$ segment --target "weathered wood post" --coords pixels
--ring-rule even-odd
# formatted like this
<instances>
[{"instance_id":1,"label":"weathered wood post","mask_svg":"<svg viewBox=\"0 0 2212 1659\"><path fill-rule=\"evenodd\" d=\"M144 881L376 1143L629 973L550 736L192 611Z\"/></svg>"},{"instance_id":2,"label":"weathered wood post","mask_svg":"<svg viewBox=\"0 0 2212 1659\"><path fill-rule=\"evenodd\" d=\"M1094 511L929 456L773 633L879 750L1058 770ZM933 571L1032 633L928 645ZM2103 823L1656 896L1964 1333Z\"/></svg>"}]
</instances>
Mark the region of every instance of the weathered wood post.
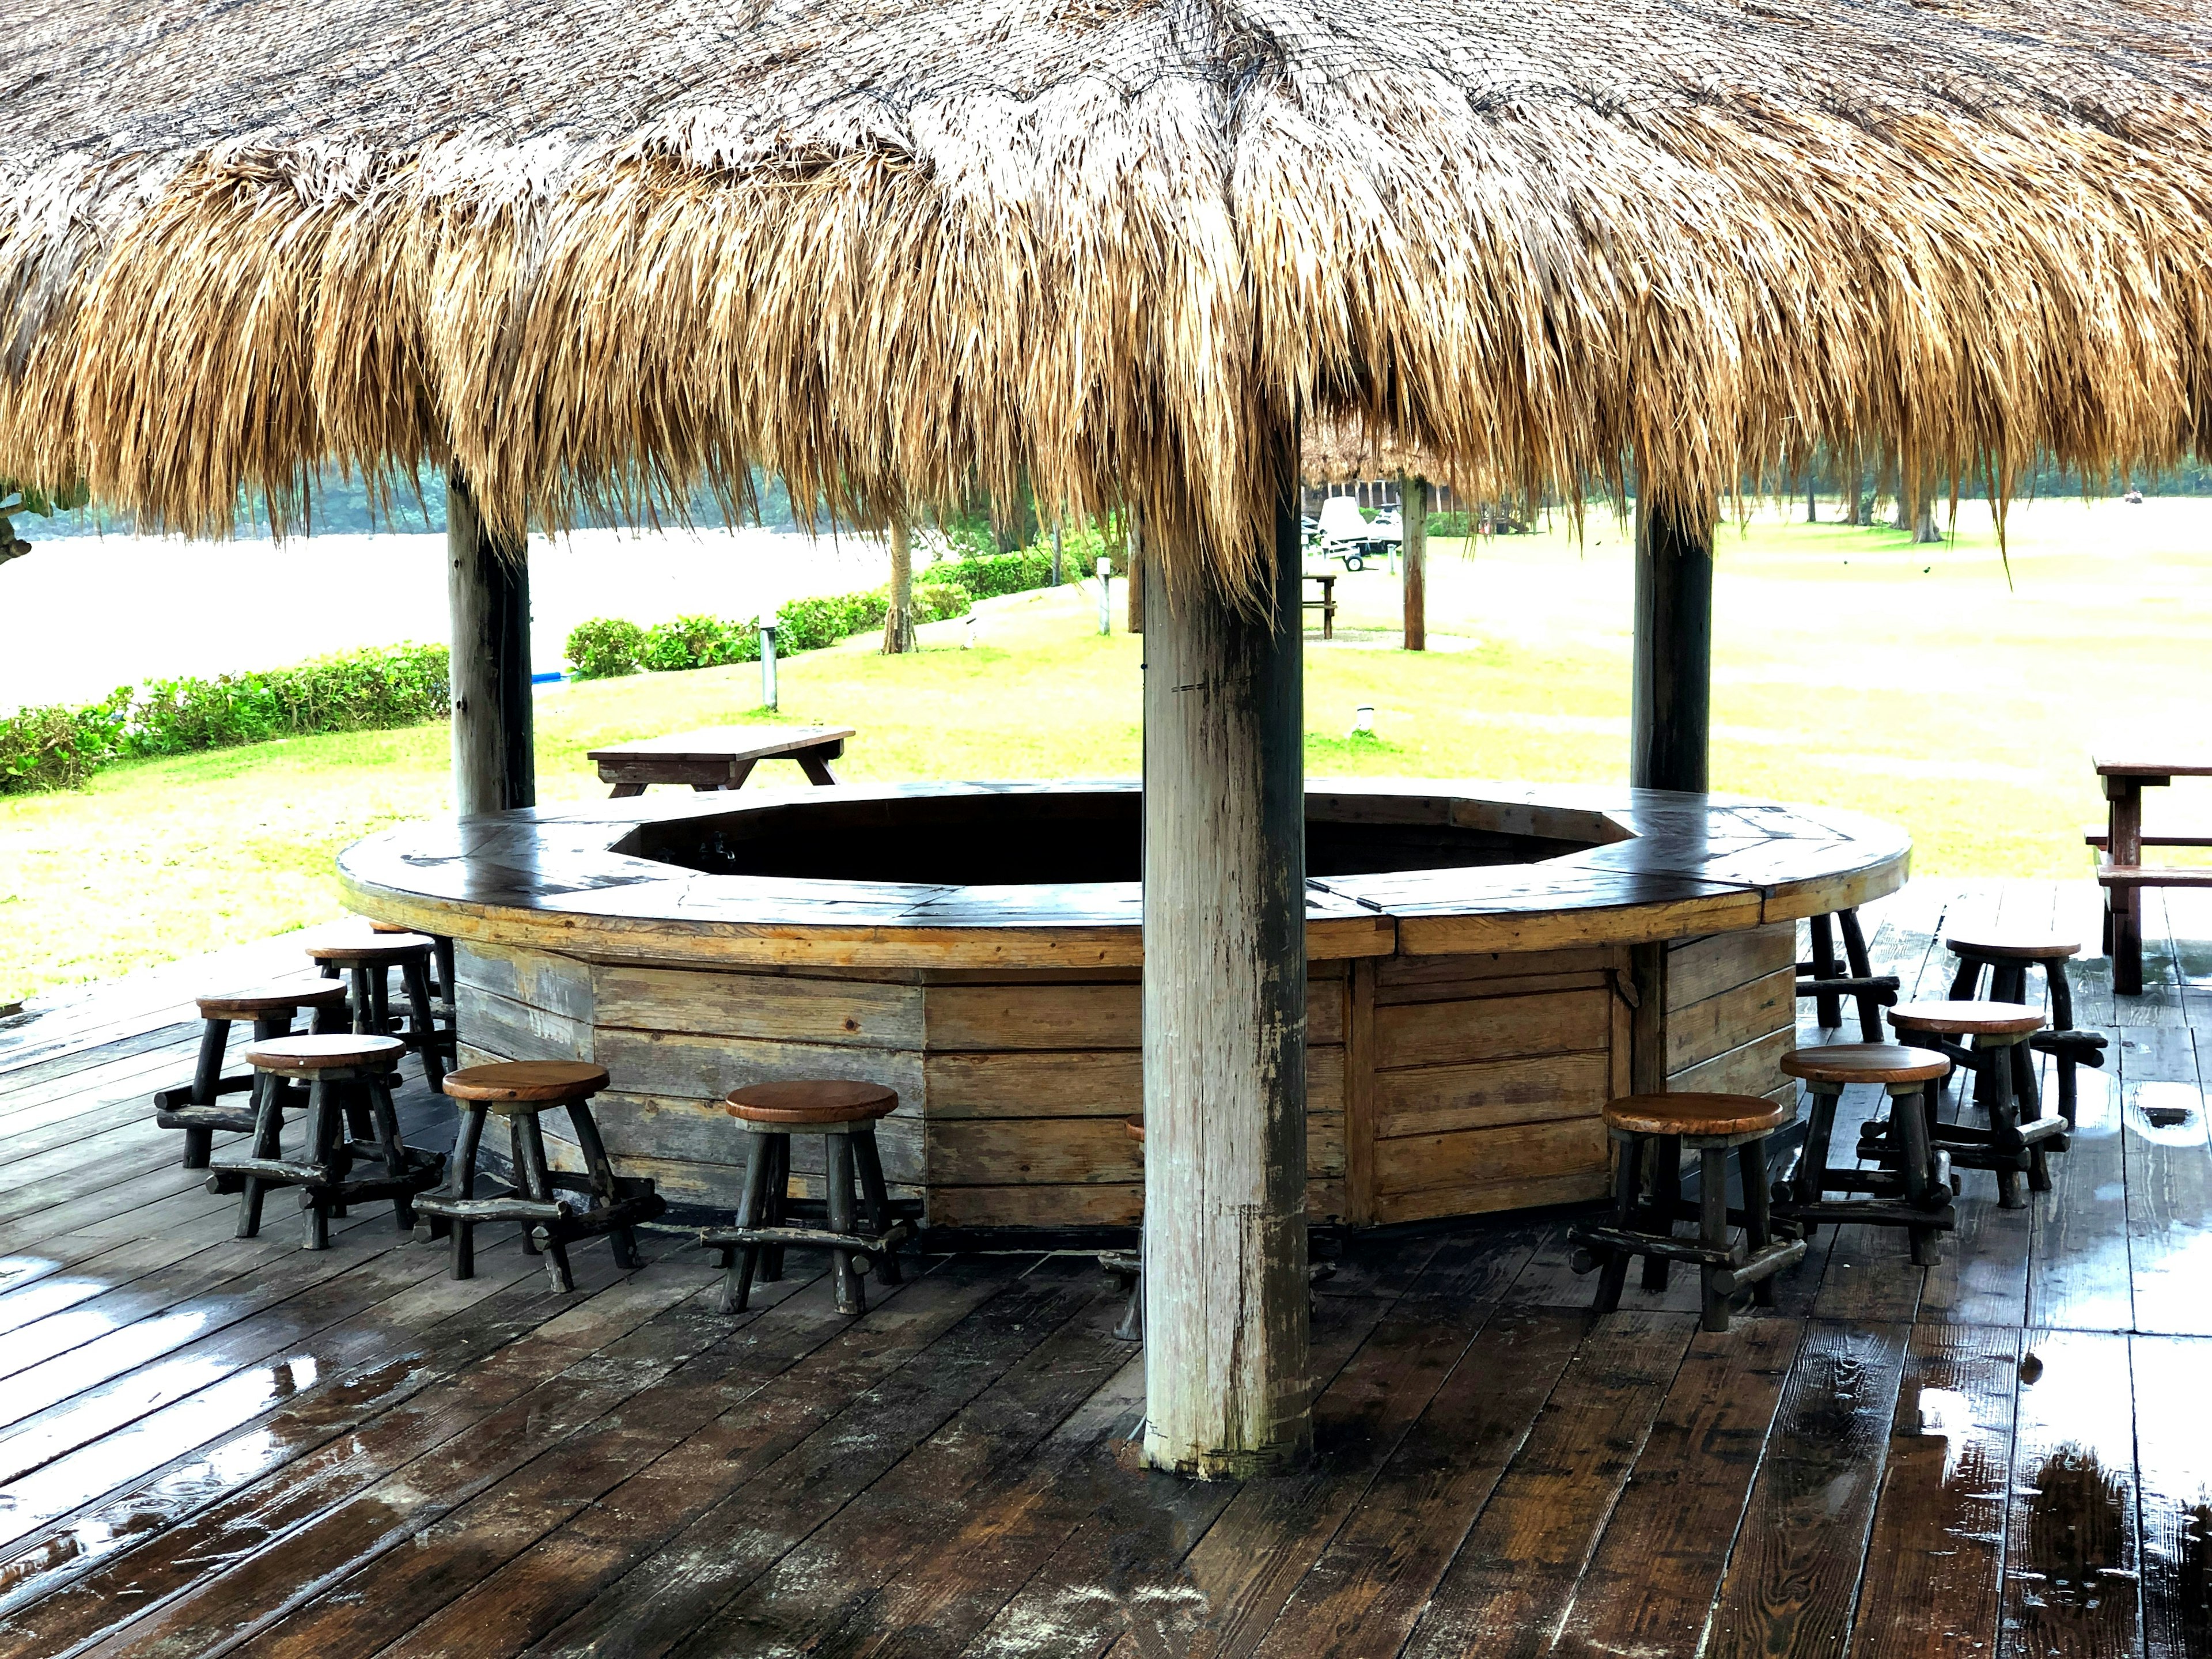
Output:
<instances>
[{"instance_id":1,"label":"weathered wood post","mask_svg":"<svg viewBox=\"0 0 2212 1659\"><path fill-rule=\"evenodd\" d=\"M1200 578L1169 589L1162 549L1154 539L1143 572L1149 593L1144 678L1144 909L1143 1058L1146 1124L1146 1458L1152 1466L1205 1478L1237 1478L1296 1461L1311 1443L1307 1357L1304 866L1300 542L1294 436L1278 449L1274 522L1254 526L1271 568L1270 608L1240 608Z\"/></svg>"},{"instance_id":2,"label":"weathered wood post","mask_svg":"<svg viewBox=\"0 0 2212 1659\"><path fill-rule=\"evenodd\" d=\"M1127 629L1134 635L1145 633L1146 617L1146 593L1145 547L1141 521L1133 509L1129 516L1126 535L1127 588Z\"/></svg>"},{"instance_id":3,"label":"weathered wood post","mask_svg":"<svg viewBox=\"0 0 2212 1659\"><path fill-rule=\"evenodd\" d=\"M1680 507L1639 496L1637 506L1632 719L1631 782L1635 787L1703 793L1708 788L1711 630L1713 513L1686 517Z\"/></svg>"},{"instance_id":4,"label":"weathered wood post","mask_svg":"<svg viewBox=\"0 0 2212 1659\"><path fill-rule=\"evenodd\" d=\"M535 805L534 727L526 545L501 542L484 528L465 481L456 468L448 472L446 496L451 631L452 758L455 810L465 816Z\"/></svg>"},{"instance_id":5,"label":"weathered wood post","mask_svg":"<svg viewBox=\"0 0 2212 1659\"><path fill-rule=\"evenodd\" d=\"M1429 509L1429 486L1425 479L1408 476L1401 480L1401 520L1402 531L1402 555L1403 647L1410 652L1425 649L1425 571L1426 523Z\"/></svg>"}]
</instances>

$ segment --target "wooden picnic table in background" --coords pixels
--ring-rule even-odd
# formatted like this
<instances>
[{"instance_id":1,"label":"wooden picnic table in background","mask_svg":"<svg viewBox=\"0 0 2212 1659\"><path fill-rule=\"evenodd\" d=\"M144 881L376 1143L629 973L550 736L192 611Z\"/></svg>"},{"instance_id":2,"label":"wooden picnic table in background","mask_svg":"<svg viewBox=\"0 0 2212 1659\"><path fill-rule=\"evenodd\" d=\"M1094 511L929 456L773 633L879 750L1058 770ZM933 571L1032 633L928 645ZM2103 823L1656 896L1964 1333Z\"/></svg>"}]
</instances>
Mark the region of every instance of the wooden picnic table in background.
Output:
<instances>
[{"instance_id":1,"label":"wooden picnic table in background","mask_svg":"<svg viewBox=\"0 0 2212 1659\"><path fill-rule=\"evenodd\" d=\"M1333 639L1333 624L1338 605L1334 596L1334 586L1338 575L1334 572L1310 572L1303 574L1303 581L1320 583L1322 595L1320 599L1303 599L1302 604L1304 609L1320 609L1322 613L1322 633L1325 640Z\"/></svg>"},{"instance_id":2,"label":"wooden picnic table in background","mask_svg":"<svg viewBox=\"0 0 2212 1659\"><path fill-rule=\"evenodd\" d=\"M710 728L609 746L587 751L603 781L612 785L611 798L624 799L640 795L651 784L687 785L700 792L739 789L762 759L788 759L796 762L810 781L820 787L836 784L828 763L842 756L846 739L856 734L854 727L749 726Z\"/></svg>"},{"instance_id":3,"label":"wooden picnic table in background","mask_svg":"<svg viewBox=\"0 0 2212 1659\"><path fill-rule=\"evenodd\" d=\"M2108 804L2108 823L2104 836L2089 835L2088 842L2104 853L2097 876L2106 896L2105 947L2111 960L2114 992L2132 996L2142 991L2141 890L2144 886L2212 887L2212 866L2144 866L2142 856L2144 847L2212 847L2212 835L2142 834L2142 789L2169 785L2174 776L2212 776L2212 755L2199 754L2192 758L2164 758L2124 751L2093 757Z\"/></svg>"}]
</instances>

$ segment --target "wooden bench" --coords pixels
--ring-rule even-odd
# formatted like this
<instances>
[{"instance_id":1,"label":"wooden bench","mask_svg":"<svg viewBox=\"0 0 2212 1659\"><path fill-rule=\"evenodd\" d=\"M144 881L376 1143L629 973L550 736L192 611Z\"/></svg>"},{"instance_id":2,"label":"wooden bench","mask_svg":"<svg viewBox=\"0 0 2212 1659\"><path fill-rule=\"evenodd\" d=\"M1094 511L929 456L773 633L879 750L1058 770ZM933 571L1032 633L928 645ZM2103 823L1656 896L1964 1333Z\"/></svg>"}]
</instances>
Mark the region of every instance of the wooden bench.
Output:
<instances>
[{"instance_id":1,"label":"wooden bench","mask_svg":"<svg viewBox=\"0 0 2212 1659\"><path fill-rule=\"evenodd\" d=\"M1320 584L1322 590L1322 598L1318 599L1302 599L1303 609L1319 609L1322 613L1322 632L1324 640L1332 639L1334 622L1337 609L1337 602L1334 596L1334 586L1337 577L1334 572L1309 573L1303 575L1303 581Z\"/></svg>"},{"instance_id":2,"label":"wooden bench","mask_svg":"<svg viewBox=\"0 0 2212 1659\"><path fill-rule=\"evenodd\" d=\"M796 763L812 784L826 787L837 783L827 763L842 757L845 740L856 734L854 728L736 726L711 728L588 750L602 781L612 785L611 799L635 798L652 784L687 785L700 792L739 789L762 759L788 759Z\"/></svg>"},{"instance_id":3,"label":"wooden bench","mask_svg":"<svg viewBox=\"0 0 2212 1659\"><path fill-rule=\"evenodd\" d=\"M2140 892L2143 887L2212 888L2212 866L2145 866L2142 855L2145 847L2212 847L2212 836L2172 835L2145 836L2142 825L2142 793L2144 788L2169 786L2174 776L2212 776L2212 756L2177 760L2124 754L2100 754L2092 758L2108 803L2108 824L2102 836L2092 831L2085 839L2102 854L2097 873L2106 898L2103 944L2112 963L2113 989L2118 994L2138 995L2142 990Z\"/></svg>"}]
</instances>

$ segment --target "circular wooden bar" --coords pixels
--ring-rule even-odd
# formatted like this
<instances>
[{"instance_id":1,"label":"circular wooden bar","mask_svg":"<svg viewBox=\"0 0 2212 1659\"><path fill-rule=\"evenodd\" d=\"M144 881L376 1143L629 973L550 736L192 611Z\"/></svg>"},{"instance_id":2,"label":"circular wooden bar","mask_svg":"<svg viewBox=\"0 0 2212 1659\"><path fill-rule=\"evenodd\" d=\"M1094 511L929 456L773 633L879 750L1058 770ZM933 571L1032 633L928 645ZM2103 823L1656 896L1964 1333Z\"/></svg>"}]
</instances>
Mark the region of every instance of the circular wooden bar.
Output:
<instances>
[{"instance_id":1,"label":"circular wooden bar","mask_svg":"<svg viewBox=\"0 0 2212 1659\"><path fill-rule=\"evenodd\" d=\"M890 1085L902 1104L878 1135L894 1194L921 1198L931 1226L1066 1228L1131 1224L1141 1213L1142 1164L1121 1123L1140 1109L1139 796L1133 782L907 786L661 796L413 824L356 843L338 861L349 903L368 916L454 939L463 1060L583 1058L611 1073L599 1121L618 1166L657 1179L672 1203L732 1205L744 1140L718 1104L733 1086L786 1077L848 1077ZM1607 1190L1602 1102L1637 1088L1778 1093L1795 1028L1795 921L1893 892L1905 879L1910 846L1899 829L1852 814L1753 800L1634 790L1395 781L1322 781L1309 787L1309 1208L1316 1221L1369 1225L1583 1200Z\"/></svg>"}]
</instances>

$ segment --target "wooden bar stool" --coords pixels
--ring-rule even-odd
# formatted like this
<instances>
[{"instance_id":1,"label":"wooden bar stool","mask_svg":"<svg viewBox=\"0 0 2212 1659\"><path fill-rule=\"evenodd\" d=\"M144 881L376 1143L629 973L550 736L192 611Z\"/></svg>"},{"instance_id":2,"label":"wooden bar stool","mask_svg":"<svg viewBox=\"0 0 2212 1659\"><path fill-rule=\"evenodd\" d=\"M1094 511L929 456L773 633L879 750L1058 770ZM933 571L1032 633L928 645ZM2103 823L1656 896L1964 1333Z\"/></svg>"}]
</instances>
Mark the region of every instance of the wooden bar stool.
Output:
<instances>
[{"instance_id":1,"label":"wooden bar stool","mask_svg":"<svg viewBox=\"0 0 2212 1659\"><path fill-rule=\"evenodd\" d=\"M235 1021L252 1020L257 1042L291 1036L295 1016L303 1008L310 1012L314 1034L341 1032L345 1029L346 991L341 985L297 985L257 988L199 997L196 1005L204 1024L194 1073L189 1085L157 1091L153 1098L159 1127L185 1131L185 1148L181 1167L192 1170L209 1167L213 1133L218 1129L246 1133L255 1127L254 1073L226 1078L222 1073L231 1028ZM248 1102L235 1109L219 1104L221 1096L248 1094ZM297 1107L306 1103L295 1096L283 1103Z\"/></svg>"},{"instance_id":2,"label":"wooden bar stool","mask_svg":"<svg viewBox=\"0 0 2212 1659\"><path fill-rule=\"evenodd\" d=\"M1097 1257L1100 1266L1112 1277L1117 1287L1129 1292L1125 1315L1113 1334L1118 1340L1141 1342L1144 1333L1144 1297L1142 1241L1135 1250L1112 1250L1101 1252ZM1137 1144L1140 1157L1145 1140L1145 1125L1141 1116L1125 1120L1124 1133Z\"/></svg>"},{"instance_id":3,"label":"wooden bar stool","mask_svg":"<svg viewBox=\"0 0 2212 1659\"><path fill-rule=\"evenodd\" d=\"M2100 1032L2075 1030L2070 987L2066 963L2081 951L2080 942L2062 938L2026 935L1954 934L1948 936L1946 947L1960 960L1949 994L1954 1001L1979 999L1986 972L1988 997L2000 1002L2026 1003L2027 968L2041 967L2049 993L2051 1030L2038 1032L2011 1051L2014 1092L2023 1103L2039 1100L2033 1054L2051 1054L2056 1060L2059 1115L2070 1127L2077 1121L2077 1066L2102 1068L2108 1039Z\"/></svg>"},{"instance_id":4,"label":"wooden bar stool","mask_svg":"<svg viewBox=\"0 0 2212 1659\"><path fill-rule=\"evenodd\" d=\"M566 1245L574 1240L607 1235L617 1265L627 1270L643 1267L633 1228L661 1214L665 1206L651 1180L616 1176L587 1103L610 1082L605 1068L581 1061L495 1062L462 1068L446 1074L442 1090L461 1103L446 1187L417 1200L417 1239L451 1238L450 1277L465 1280L474 1274L474 1229L483 1222L520 1221L526 1252L543 1247L553 1289L562 1293L574 1289ZM477 1158L488 1111L507 1119L516 1188L482 1198L476 1194ZM556 1106L566 1109L586 1172L581 1176L550 1170L538 1115ZM560 1195L564 1191L589 1194L589 1206L579 1207Z\"/></svg>"},{"instance_id":5,"label":"wooden bar stool","mask_svg":"<svg viewBox=\"0 0 2212 1659\"><path fill-rule=\"evenodd\" d=\"M1975 1097L1989 1115L1988 1128L1932 1121L1930 1136L1955 1167L1990 1169L1997 1176L2001 1208L2024 1207L2020 1176L2024 1171L2035 1191L2050 1190L2046 1151L2065 1149L2066 1121L2062 1117L2043 1118L2038 1102L2015 1100L2011 1050L2045 1024L2043 1014L2020 1004L1992 1001L1949 1000L1904 1004L1889 1010L1889 1021L1902 1042L1939 1050L1973 1073L1977 1080ZM1860 1157L1880 1158L1887 1149L1887 1126L1870 1124L1860 1139ZM1930 1094L1940 1094L1940 1084L1934 1084Z\"/></svg>"},{"instance_id":6,"label":"wooden bar stool","mask_svg":"<svg viewBox=\"0 0 2212 1659\"><path fill-rule=\"evenodd\" d=\"M1812 958L1797 963L1796 996L1815 998L1817 1024L1823 1029L1839 1029L1842 1023L1841 1000L1847 995L1856 1000L1864 1042L1878 1044L1881 1040L1880 1010L1896 1002L1901 987L1897 975L1874 975L1856 907L1808 917ZM1836 960L1834 931L1840 927L1848 972L1843 972Z\"/></svg>"},{"instance_id":7,"label":"wooden bar stool","mask_svg":"<svg viewBox=\"0 0 2212 1659\"><path fill-rule=\"evenodd\" d=\"M430 939L433 947L433 972L429 985L430 994L434 1000L452 1005L455 1000L454 945L450 936L416 933L417 937ZM372 933L378 935L399 935L416 933L403 925L371 921L369 925Z\"/></svg>"},{"instance_id":8,"label":"wooden bar stool","mask_svg":"<svg viewBox=\"0 0 2212 1659\"><path fill-rule=\"evenodd\" d=\"M1907 1227L1914 1263L1926 1267L1936 1261L1936 1233L1956 1227L1947 1160L1932 1142L1936 1085L1952 1071L1952 1060L1940 1051L1887 1044L1841 1044L1796 1049L1781 1060L1784 1073L1807 1084L1812 1100L1805 1143L1793 1178L1784 1184L1771 1212L1778 1218L1801 1224L1809 1238L1817 1223L1857 1223ZM1845 1087L1859 1084L1881 1084L1891 1099L1885 1168L1872 1171L1831 1168L1829 1152L1838 1102ZM1831 1191L1872 1194L1834 1201L1825 1197Z\"/></svg>"},{"instance_id":9,"label":"wooden bar stool","mask_svg":"<svg viewBox=\"0 0 2212 1659\"><path fill-rule=\"evenodd\" d=\"M439 1024L429 988L428 969L434 942L428 936L400 932L321 942L309 945L308 955L328 970L343 973L350 981L354 1032L364 1035L394 1035L421 1058L426 1079L434 1091L441 1087L454 1034ZM396 1034L389 1005L388 974L395 967L400 970L410 1013L409 1030Z\"/></svg>"},{"instance_id":10,"label":"wooden bar stool","mask_svg":"<svg viewBox=\"0 0 2212 1659\"><path fill-rule=\"evenodd\" d=\"M1802 1258L1807 1249L1802 1237L1776 1237L1769 1214L1769 1183L1764 1142L1794 1117L1794 1106L1753 1096L1706 1093L1626 1096L1607 1103L1601 1116L1617 1147L1615 1215L1612 1224L1577 1226L1569 1235L1578 1247L1572 1262L1577 1271L1600 1270L1595 1312L1617 1310L1632 1256L1641 1255L1662 1267L1657 1287L1663 1287L1663 1264L1670 1260L1698 1266L1703 1291L1703 1329L1718 1332L1729 1328L1729 1297L1748 1285L1759 1305L1773 1304L1772 1274ZM1677 1170L1684 1150L1695 1150L1700 1159L1700 1194L1695 1205L1676 1196L1680 1188L1662 1173ZM1741 1212L1727 1208L1728 1153L1736 1150L1745 1201ZM1674 1237L1674 1223L1689 1218L1700 1224L1695 1241ZM1654 1193L1647 1198L1641 1188L1646 1158L1657 1160ZM1746 1246L1739 1250L1729 1243L1729 1226L1742 1226Z\"/></svg>"},{"instance_id":11,"label":"wooden bar stool","mask_svg":"<svg viewBox=\"0 0 2212 1659\"><path fill-rule=\"evenodd\" d=\"M444 1157L407 1146L402 1142L388 1084L404 1045L392 1036L331 1034L278 1038L252 1045L246 1056L256 1070L256 1116L250 1156L215 1162L208 1188L222 1192L235 1183L240 1193L238 1237L258 1237L265 1190L271 1186L299 1186L308 1223L306 1248L319 1250L329 1248L329 1219L355 1203L389 1197L402 1230L414 1226L413 1196L439 1182ZM283 1083L308 1085L305 1146L299 1158L286 1158L282 1147ZM374 1141L356 1146L349 1139L345 1126L349 1102L364 1107ZM382 1171L356 1176L350 1172L357 1158L377 1158Z\"/></svg>"},{"instance_id":12,"label":"wooden bar stool","mask_svg":"<svg viewBox=\"0 0 2212 1659\"><path fill-rule=\"evenodd\" d=\"M782 1248L795 1244L830 1249L836 1310L851 1315L866 1311L861 1276L872 1268L887 1285L902 1282L896 1247L912 1233L907 1221L893 1219L874 1138L875 1124L896 1109L896 1092L880 1085L847 1080L794 1080L752 1085L728 1094L725 1109L750 1132L743 1193L733 1226L701 1230L698 1245L719 1249L725 1278L720 1306L725 1314L745 1310L756 1274L765 1282L781 1276ZM789 1218L790 1136L821 1135L825 1144L826 1229L800 1224Z\"/></svg>"}]
</instances>

